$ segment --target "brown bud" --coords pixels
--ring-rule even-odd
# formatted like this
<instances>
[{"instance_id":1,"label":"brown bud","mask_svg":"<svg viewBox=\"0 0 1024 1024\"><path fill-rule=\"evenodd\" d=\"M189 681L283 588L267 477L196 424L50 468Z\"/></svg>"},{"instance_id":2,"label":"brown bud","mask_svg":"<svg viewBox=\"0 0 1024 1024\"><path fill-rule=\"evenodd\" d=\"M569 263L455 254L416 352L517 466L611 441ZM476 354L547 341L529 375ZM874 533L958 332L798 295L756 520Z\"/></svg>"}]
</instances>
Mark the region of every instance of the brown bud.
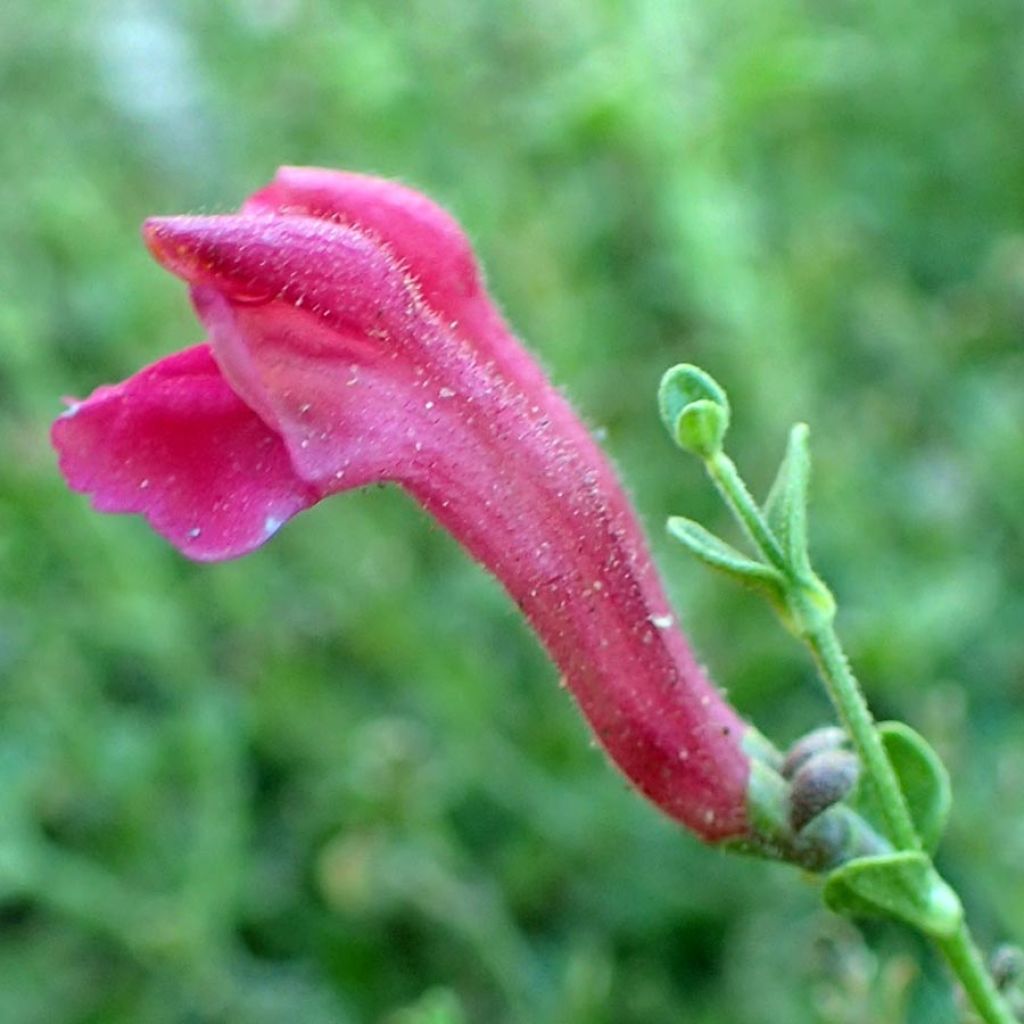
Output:
<instances>
[{"instance_id":1,"label":"brown bud","mask_svg":"<svg viewBox=\"0 0 1024 1024\"><path fill-rule=\"evenodd\" d=\"M825 810L845 797L855 785L859 774L859 763L855 755L847 751L831 749L808 757L795 774L791 783L789 815L791 826L796 833Z\"/></svg>"}]
</instances>

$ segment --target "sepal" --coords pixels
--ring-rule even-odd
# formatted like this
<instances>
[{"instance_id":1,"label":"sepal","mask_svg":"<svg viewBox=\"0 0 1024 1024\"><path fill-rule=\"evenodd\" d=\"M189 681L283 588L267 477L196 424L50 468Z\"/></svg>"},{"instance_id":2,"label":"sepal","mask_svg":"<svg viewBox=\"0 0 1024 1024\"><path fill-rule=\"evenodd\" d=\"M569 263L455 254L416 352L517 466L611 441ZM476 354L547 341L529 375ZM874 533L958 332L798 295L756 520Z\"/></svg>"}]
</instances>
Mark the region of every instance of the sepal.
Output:
<instances>
[{"instance_id":1,"label":"sepal","mask_svg":"<svg viewBox=\"0 0 1024 1024\"><path fill-rule=\"evenodd\" d=\"M827 807L796 831L791 821L792 803L792 788L778 771L779 755L754 728L749 728L742 744L751 759L747 793L748 834L724 844L732 851L797 865L810 872L825 872L850 861L892 851L888 842L864 819L842 802Z\"/></svg>"}]
</instances>

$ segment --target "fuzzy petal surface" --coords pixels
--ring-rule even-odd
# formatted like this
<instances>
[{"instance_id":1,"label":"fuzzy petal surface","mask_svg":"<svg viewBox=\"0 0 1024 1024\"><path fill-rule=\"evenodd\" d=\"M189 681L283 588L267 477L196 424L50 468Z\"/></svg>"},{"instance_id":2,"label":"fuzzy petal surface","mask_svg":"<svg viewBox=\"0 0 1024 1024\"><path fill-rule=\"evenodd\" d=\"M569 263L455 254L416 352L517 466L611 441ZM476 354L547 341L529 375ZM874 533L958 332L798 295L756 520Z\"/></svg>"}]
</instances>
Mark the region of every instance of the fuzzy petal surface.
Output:
<instances>
[{"instance_id":1,"label":"fuzzy petal surface","mask_svg":"<svg viewBox=\"0 0 1024 1024\"><path fill-rule=\"evenodd\" d=\"M543 389L547 381L543 371L524 347L508 345L510 329L485 288L484 277L465 231L446 210L416 190L390 180L355 173L317 168L281 167L271 184L249 196L241 212L312 217L355 228L380 242L395 260L427 305L453 333L468 341L483 359L493 363L503 375L529 389ZM566 425L577 423L575 415L564 420Z\"/></svg>"}]
</instances>

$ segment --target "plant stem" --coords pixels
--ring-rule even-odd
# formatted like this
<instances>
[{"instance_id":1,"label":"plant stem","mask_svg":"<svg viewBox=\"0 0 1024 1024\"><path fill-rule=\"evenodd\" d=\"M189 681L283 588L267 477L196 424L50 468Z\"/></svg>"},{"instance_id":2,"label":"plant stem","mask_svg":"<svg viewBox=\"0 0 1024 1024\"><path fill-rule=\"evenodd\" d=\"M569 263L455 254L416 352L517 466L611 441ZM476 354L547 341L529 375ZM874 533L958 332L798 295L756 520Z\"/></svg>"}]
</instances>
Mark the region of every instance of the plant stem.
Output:
<instances>
[{"instance_id":1,"label":"plant stem","mask_svg":"<svg viewBox=\"0 0 1024 1024\"><path fill-rule=\"evenodd\" d=\"M874 721L859 684L853 674L833 627L828 624L804 637L812 652L831 699L857 751L864 769L874 788L891 839L898 850L920 850L921 845L900 784L875 726Z\"/></svg>"},{"instance_id":2,"label":"plant stem","mask_svg":"<svg viewBox=\"0 0 1024 1024\"><path fill-rule=\"evenodd\" d=\"M826 621L811 608L805 579L783 551L764 514L745 485L733 461L721 450L705 459L706 468L715 485L752 542L766 560L783 575L797 622L816 624L797 632L811 651L831 699L860 758L863 770L873 787L891 841L897 849L921 852L922 847L903 791L859 684L853 673L831 621L831 614ZM963 918L953 936L935 939L971 1003L986 1024L1018 1024L1017 1018L999 992Z\"/></svg>"},{"instance_id":3,"label":"plant stem","mask_svg":"<svg viewBox=\"0 0 1024 1024\"><path fill-rule=\"evenodd\" d=\"M717 489L738 519L754 545L774 567L785 574L788 570L786 559L776 539L730 457L720 450L705 461L705 466Z\"/></svg>"},{"instance_id":4,"label":"plant stem","mask_svg":"<svg viewBox=\"0 0 1024 1024\"><path fill-rule=\"evenodd\" d=\"M861 759L863 767L874 786L893 843L898 849L919 850L921 845L899 783L874 724L874 720L830 622L801 637L812 651L833 703ZM800 581L796 577L795 568L789 564L763 514L744 483L733 461L720 450L705 461L706 467L714 483L756 547L784 575L795 601L799 602Z\"/></svg>"},{"instance_id":5,"label":"plant stem","mask_svg":"<svg viewBox=\"0 0 1024 1024\"><path fill-rule=\"evenodd\" d=\"M872 783L892 840L901 849L920 850L921 846L901 787L876 729L870 711L833 628L829 625L807 636L806 641L812 651L831 698L858 752L865 770ZM959 929L949 939L936 938L937 943L971 1003L986 1024L1017 1024L1017 1019L997 989L966 923L962 920Z\"/></svg>"},{"instance_id":6,"label":"plant stem","mask_svg":"<svg viewBox=\"0 0 1024 1024\"><path fill-rule=\"evenodd\" d=\"M987 1024L1018 1024L1017 1018L998 991L967 925L963 923L958 931L948 939L938 941L939 946L973 1006Z\"/></svg>"}]
</instances>

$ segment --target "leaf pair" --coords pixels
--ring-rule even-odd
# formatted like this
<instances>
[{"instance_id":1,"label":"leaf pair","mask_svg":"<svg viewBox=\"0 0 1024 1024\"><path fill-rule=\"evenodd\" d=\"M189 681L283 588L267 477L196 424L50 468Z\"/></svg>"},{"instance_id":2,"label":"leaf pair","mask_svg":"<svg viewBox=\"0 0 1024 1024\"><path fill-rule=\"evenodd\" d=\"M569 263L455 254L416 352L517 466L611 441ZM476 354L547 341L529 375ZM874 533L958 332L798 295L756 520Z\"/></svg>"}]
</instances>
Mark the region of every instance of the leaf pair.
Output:
<instances>
[{"instance_id":1,"label":"leaf pair","mask_svg":"<svg viewBox=\"0 0 1024 1024\"><path fill-rule=\"evenodd\" d=\"M813 631L834 615L835 603L827 587L814 572L810 562L807 523L808 490L810 474L809 432L806 424L797 424L791 430L786 452L762 510L758 510L760 528L752 528L743 515L739 517L752 541L760 549L761 559L750 558L697 523L684 517L671 517L668 522L668 532L706 564L765 596L791 632L801 637ZM708 467L714 476L728 460L721 452L708 457ZM677 418L677 428L682 429L685 412Z\"/></svg>"}]
</instances>

